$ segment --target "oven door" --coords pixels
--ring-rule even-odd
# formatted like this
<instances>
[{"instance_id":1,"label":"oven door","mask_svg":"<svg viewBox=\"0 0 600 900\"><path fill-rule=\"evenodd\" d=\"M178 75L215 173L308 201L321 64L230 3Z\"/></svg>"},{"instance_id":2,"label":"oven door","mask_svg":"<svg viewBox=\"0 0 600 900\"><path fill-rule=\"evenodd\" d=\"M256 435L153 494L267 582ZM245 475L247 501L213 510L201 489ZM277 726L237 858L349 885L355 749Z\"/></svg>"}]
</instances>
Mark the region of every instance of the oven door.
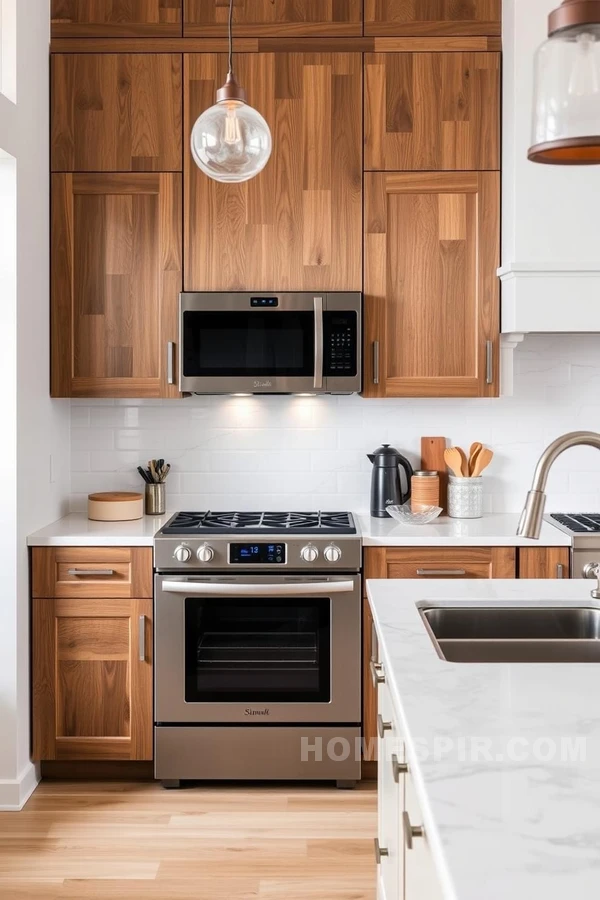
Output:
<instances>
[{"instance_id":1,"label":"oven door","mask_svg":"<svg viewBox=\"0 0 600 900\"><path fill-rule=\"evenodd\" d=\"M361 680L360 575L319 577L285 576L220 576L202 577L157 575L155 597L155 719L157 724L229 722L263 724L287 722L306 723L331 722L339 724L360 723Z\"/></svg>"}]
</instances>

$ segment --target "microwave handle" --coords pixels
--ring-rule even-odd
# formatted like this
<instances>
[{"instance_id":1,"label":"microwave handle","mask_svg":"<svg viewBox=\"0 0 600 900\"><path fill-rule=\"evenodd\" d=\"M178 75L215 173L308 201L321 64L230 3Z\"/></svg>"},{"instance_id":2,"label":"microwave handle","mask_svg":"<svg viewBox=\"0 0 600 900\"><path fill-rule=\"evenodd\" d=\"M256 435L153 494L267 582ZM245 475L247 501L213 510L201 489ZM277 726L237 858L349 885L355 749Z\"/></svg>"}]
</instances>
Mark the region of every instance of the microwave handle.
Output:
<instances>
[{"instance_id":1,"label":"microwave handle","mask_svg":"<svg viewBox=\"0 0 600 900\"><path fill-rule=\"evenodd\" d=\"M324 348L323 325L323 296L314 296L314 389L323 389L323 364Z\"/></svg>"},{"instance_id":2,"label":"microwave handle","mask_svg":"<svg viewBox=\"0 0 600 900\"><path fill-rule=\"evenodd\" d=\"M190 595L200 595L240 597L288 596L327 595L354 591L355 583L353 580L329 582L271 583L263 584L193 582L164 580L161 587L164 592Z\"/></svg>"}]
</instances>

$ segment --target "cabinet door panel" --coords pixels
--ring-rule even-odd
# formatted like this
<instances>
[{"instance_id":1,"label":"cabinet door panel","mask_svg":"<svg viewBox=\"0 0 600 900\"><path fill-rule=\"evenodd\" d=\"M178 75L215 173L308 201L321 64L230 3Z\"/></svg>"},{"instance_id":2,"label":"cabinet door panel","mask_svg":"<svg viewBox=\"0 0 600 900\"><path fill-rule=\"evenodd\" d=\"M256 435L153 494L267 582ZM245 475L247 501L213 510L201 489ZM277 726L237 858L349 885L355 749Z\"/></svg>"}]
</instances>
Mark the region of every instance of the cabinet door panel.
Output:
<instances>
[{"instance_id":1,"label":"cabinet door panel","mask_svg":"<svg viewBox=\"0 0 600 900\"><path fill-rule=\"evenodd\" d=\"M188 149L185 155L186 212L185 231L185 290L361 290L361 273L362 170L361 159L362 109L362 68L361 53L273 54L237 54L236 71L248 94L249 102L264 115L272 131L273 153L265 169L256 178L241 184L220 184L206 177L195 165ZM215 91L225 79L228 63L225 55L203 54L185 58L185 130L188 134L199 114L214 103Z\"/></svg>"},{"instance_id":2,"label":"cabinet door panel","mask_svg":"<svg viewBox=\"0 0 600 900\"><path fill-rule=\"evenodd\" d=\"M501 24L501 0L439 0L365 0L365 35L427 36L446 36L493 35L500 34Z\"/></svg>"},{"instance_id":3,"label":"cabinet door panel","mask_svg":"<svg viewBox=\"0 0 600 900\"><path fill-rule=\"evenodd\" d=\"M144 37L173 36L181 35L181 14L182 0L51 0L52 37Z\"/></svg>"},{"instance_id":4,"label":"cabinet door panel","mask_svg":"<svg viewBox=\"0 0 600 900\"><path fill-rule=\"evenodd\" d=\"M542 578L557 579L570 577L570 550L566 547L519 548L519 578L533 579Z\"/></svg>"},{"instance_id":5,"label":"cabinet door panel","mask_svg":"<svg viewBox=\"0 0 600 900\"><path fill-rule=\"evenodd\" d=\"M36 759L152 759L152 600L85 600L36 598L33 603L33 754Z\"/></svg>"},{"instance_id":6,"label":"cabinet door panel","mask_svg":"<svg viewBox=\"0 0 600 900\"><path fill-rule=\"evenodd\" d=\"M408 848L405 831L409 827L423 828L423 819L412 776L408 774L405 779L405 814L403 818L403 831L402 838L406 845L404 870L405 882L405 900L443 900L443 894L428 840L426 828L423 835L412 838L412 848Z\"/></svg>"},{"instance_id":7,"label":"cabinet door panel","mask_svg":"<svg viewBox=\"0 0 600 900\"><path fill-rule=\"evenodd\" d=\"M177 396L176 386L167 382L167 341L176 341L178 294L181 288L181 174L139 174L57 175L52 176L52 396L107 397L146 397Z\"/></svg>"},{"instance_id":8,"label":"cabinet door panel","mask_svg":"<svg viewBox=\"0 0 600 900\"><path fill-rule=\"evenodd\" d=\"M182 169L182 58L179 54L56 54L51 57L52 87L52 110L51 163L53 171L173 171Z\"/></svg>"},{"instance_id":9,"label":"cabinet door panel","mask_svg":"<svg viewBox=\"0 0 600 900\"><path fill-rule=\"evenodd\" d=\"M500 57L499 53L435 52L416 53L378 53L365 55L365 168L376 170L471 170L498 169L500 156L499 135Z\"/></svg>"},{"instance_id":10,"label":"cabinet door panel","mask_svg":"<svg viewBox=\"0 0 600 900\"><path fill-rule=\"evenodd\" d=\"M499 258L499 173L494 172L474 173L370 173L365 176L365 396L379 397L473 397L498 395L499 290L496 272ZM491 365L491 378L488 384L488 361Z\"/></svg>"},{"instance_id":11,"label":"cabinet door panel","mask_svg":"<svg viewBox=\"0 0 600 900\"><path fill-rule=\"evenodd\" d=\"M239 36L308 36L312 35L329 36L362 35L362 0L296 0L292 3L287 0L234 0L234 13L233 17L234 33ZM184 32L186 36L203 36L226 35L230 0L218 0L211 2L204 0L186 0Z\"/></svg>"}]
</instances>

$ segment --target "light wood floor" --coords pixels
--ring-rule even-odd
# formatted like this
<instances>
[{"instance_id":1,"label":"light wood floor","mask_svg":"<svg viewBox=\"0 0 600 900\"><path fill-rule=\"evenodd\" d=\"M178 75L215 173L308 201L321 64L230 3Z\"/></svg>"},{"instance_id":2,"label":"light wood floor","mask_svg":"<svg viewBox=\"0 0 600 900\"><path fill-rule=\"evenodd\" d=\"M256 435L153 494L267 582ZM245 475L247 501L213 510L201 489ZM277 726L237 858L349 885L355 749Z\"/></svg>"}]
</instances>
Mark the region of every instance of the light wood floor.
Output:
<instances>
[{"instance_id":1,"label":"light wood floor","mask_svg":"<svg viewBox=\"0 0 600 900\"><path fill-rule=\"evenodd\" d=\"M371 782L349 792L327 786L248 786L196 787L166 792L157 784L43 782L20 813L0 813L0 899L5 900L85 900L103 898L126 900L306 900L375 900L373 841L376 831L376 792Z\"/></svg>"}]
</instances>

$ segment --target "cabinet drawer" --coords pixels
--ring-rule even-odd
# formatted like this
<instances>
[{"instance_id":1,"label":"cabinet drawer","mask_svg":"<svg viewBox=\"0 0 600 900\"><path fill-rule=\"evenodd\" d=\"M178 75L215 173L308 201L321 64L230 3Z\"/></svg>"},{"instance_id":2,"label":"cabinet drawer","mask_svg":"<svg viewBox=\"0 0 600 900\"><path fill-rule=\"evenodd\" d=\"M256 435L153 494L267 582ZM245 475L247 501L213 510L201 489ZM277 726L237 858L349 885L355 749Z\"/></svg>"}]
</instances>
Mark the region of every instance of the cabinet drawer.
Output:
<instances>
[{"instance_id":1,"label":"cabinet drawer","mask_svg":"<svg viewBox=\"0 0 600 900\"><path fill-rule=\"evenodd\" d=\"M149 598L153 596L152 583L153 569L152 548L80 547L33 548L32 559L32 597L75 598Z\"/></svg>"},{"instance_id":2,"label":"cabinet drawer","mask_svg":"<svg viewBox=\"0 0 600 900\"><path fill-rule=\"evenodd\" d=\"M515 578L515 549L510 547L450 548L432 548L368 548L365 560L365 579L374 578L398 579L413 578L425 580L443 578Z\"/></svg>"}]
</instances>

